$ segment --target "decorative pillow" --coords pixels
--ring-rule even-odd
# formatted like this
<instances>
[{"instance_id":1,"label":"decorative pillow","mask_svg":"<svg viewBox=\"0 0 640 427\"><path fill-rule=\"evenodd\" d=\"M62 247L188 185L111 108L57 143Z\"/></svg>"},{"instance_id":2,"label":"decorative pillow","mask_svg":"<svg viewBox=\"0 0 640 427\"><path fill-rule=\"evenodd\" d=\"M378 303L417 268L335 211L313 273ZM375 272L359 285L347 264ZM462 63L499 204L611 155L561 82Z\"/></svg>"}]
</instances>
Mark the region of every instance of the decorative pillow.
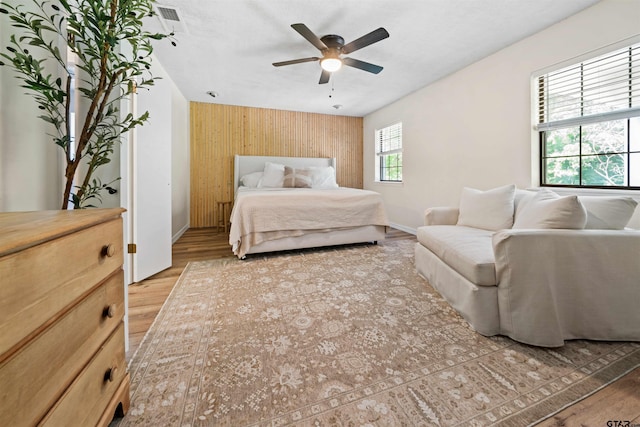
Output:
<instances>
[{"instance_id":1,"label":"decorative pillow","mask_svg":"<svg viewBox=\"0 0 640 427\"><path fill-rule=\"evenodd\" d=\"M284 171L284 176L283 187L290 188L310 188L312 183L312 171L305 169L298 169L285 166Z\"/></svg>"},{"instance_id":2,"label":"decorative pillow","mask_svg":"<svg viewBox=\"0 0 640 427\"><path fill-rule=\"evenodd\" d=\"M263 176L263 172L255 172L248 174L241 177L240 180L241 184L246 187L253 188L257 188L260 181L260 180Z\"/></svg>"},{"instance_id":3,"label":"decorative pillow","mask_svg":"<svg viewBox=\"0 0 640 427\"><path fill-rule=\"evenodd\" d=\"M284 165L268 162L266 162L264 168L263 177L259 180L258 188L279 188L283 186L284 176Z\"/></svg>"},{"instance_id":4,"label":"decorative pillow","mask_svg":"<svg viewBox=\"0 0 640 427\"><path fill-rule=\"evenodd\" d=\"M525 203L538 192L536 191L527 190L523 189L519 189L517 188L515 192L514 201L514 211L516 215L520 205L520 204Z\"/></svg>"},{"instance_id":5,"label":"decorative pillow","mask_svg":"<svg viewBox=\"0 0 640 427\"><path fill-rule=\"evenodd\" d=\"M461 225L489 230L509 229L513 225L514 205L515 185L508 185L485 191L465 187L462 192L459 209L459 213L457 225Z\"/></svg>"},{"instance_id":6,"label":"decorative pillow","mask_svg":"<svg viewBox=\"0 0 640 427\"><path fill-rule=\"evenodd\" d=\"M595 196L579 196L580 201L586 209L587 215L586 229L624 229L633 215L638 202L630 197L614 196L607 197Z\"/></svg>"},{"instance_id":7,"label":"decorative pillow","mask_svg":"<svg viewBox=\"0 0 640 427\"><path fill-rule=\"evenodd\" d=\"M534 195L526 200L521 201L515 216L513 228L528 229L583 229L586 223L587 214L584 207L575 195L562 197L551 191L543 188Z\"/></svg>"},{"instance_id":8,"label":"decorative pillow","mask_svg":"<svg viewBox=\"0 0 640 427\"><path fill-rule=\"evenodd\" d=\"M339 188L338 184L336 183L335 172L334 168L331 165L326 167L311 167L307 168L312 172L311 179L311 188Z\"/></svg>"}]
</instances>

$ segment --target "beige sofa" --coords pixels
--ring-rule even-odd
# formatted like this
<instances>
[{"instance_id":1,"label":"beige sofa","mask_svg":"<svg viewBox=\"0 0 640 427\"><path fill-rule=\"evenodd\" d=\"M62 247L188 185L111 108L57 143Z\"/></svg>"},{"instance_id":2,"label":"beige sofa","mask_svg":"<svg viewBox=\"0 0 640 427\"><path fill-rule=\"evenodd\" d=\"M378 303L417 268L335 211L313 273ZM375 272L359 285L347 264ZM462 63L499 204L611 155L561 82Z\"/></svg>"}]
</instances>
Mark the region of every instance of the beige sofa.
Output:
<instances>
[{"instance_id":1,"label":"beige sofa","mask_svg":"<svg viewBox=\"0 0 640 427\"><path fill-rule=\"evenodd\" d=\"M564 340L577 339L640 341L640 231L623 228L635 210L636 202L629 198L561 197L547 191L535 193L516 190L513 185L485 192L465 188L459 208L431 208L425 212L425 226L418 228L415 261L417 270L469 323L477 332L488 336L502 334L524 343L548 347L563 346ZM496 204L495 191L502 194Z\"/></svg>"}]
</instances>

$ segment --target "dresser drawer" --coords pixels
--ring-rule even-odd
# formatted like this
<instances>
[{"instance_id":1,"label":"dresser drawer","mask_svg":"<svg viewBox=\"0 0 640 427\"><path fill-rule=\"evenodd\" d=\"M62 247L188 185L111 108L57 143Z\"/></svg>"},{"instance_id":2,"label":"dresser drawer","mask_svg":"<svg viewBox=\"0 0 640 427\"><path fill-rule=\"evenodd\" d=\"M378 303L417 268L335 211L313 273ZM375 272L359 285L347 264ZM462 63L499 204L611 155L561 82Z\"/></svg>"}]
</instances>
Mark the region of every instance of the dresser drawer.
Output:
<instances>
[{"instance_id":1,"label":"dresser drawer","mask_svg":"<svg viewBox=\"0 0 640 427\"><path fill-rule=\"evenodd\" d=\"M118 269L108 279L29 343L0 364L0 421L1 426L35 425L42 418L73 380L83 369L109 336L121 325L124 314L124 287L122 270ZM114 355L125 352L123 342L120 349L111 350Z\"/></svg>"},{"instance_id":2,"label":"dresser drawer","mask_svg":"<svg viewBox=\"0 0 640 427\"><path fill-rule=\"evenodd\" d=\"M103 416L104 408L107 408L114 395L127 375L124 348L124 326L122 322L89 364L74 381L61 398L39 425L50 426L65 426L69 425L86 426L95 426Z\"/></svg>"},{"instance_id":3,"label":"dresser drawer","mask_svg":"<svg viewBox=\"0 0 640 427\"><path fill-rule=\"evenodd\" d=\"M0 287L0 362L9 356L18 346L26 343L47 324L53 322L60 313L88 292L101 281L120 268L123 258L122 220L118 218L29 248L0 258L0 276L2 283Z\"/></svg>"}]
</instances>

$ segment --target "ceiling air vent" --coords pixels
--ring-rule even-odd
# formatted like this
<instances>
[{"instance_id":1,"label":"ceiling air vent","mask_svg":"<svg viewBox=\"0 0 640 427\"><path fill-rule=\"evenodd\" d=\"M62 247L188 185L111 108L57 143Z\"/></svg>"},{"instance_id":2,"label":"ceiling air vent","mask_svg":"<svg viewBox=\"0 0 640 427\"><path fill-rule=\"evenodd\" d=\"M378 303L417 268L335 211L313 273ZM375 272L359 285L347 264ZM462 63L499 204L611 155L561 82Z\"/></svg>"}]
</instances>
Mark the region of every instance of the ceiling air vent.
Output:
<instances>
[{"instance_id":1,"label":"ceiling air vent","mask_svg":"<svg viewBox=\"0 0 640 427\"><path fill-rule=\"evenodd\" d=\"M166 20L177 21L181 21L175 8L171 8L158 6L158 11L161 17Z\"/></svg>"},{"instance_id":2,"label":"ceiling air vent","mask_svg":"<svg viewBox=\"0 0 640 427\"><path fill-rule=\"evenodd\" d=\"M183 33L187 33L187 30L183 20L180 16L180 12L178 8L166 6L156 5L156 10L158 14L158 18L166 32Z\"/></svg>"}]
</instances>

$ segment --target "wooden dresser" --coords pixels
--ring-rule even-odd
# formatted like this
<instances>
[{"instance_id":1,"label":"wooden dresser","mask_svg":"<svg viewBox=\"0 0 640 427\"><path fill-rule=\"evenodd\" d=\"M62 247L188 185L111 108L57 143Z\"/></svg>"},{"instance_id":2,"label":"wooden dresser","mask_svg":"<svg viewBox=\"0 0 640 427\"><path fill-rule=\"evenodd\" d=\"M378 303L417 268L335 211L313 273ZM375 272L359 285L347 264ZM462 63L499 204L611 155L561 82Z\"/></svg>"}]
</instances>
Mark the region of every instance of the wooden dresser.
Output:
<instances>
[{"instance_id":1,"label":"wooden dresser","mask_svg":"<svg viewBox=\"0 0 640 427\"><path fill-rule=\"evenodd\" d=\"M107 426L116 412L126 413L129 406L129 376L126 370L123 320L124 316L123 247L121 209L93 209L95 210L0 213L0 426L26 426L39 425L62 426Z\"/></svg>"}]
</instances>

